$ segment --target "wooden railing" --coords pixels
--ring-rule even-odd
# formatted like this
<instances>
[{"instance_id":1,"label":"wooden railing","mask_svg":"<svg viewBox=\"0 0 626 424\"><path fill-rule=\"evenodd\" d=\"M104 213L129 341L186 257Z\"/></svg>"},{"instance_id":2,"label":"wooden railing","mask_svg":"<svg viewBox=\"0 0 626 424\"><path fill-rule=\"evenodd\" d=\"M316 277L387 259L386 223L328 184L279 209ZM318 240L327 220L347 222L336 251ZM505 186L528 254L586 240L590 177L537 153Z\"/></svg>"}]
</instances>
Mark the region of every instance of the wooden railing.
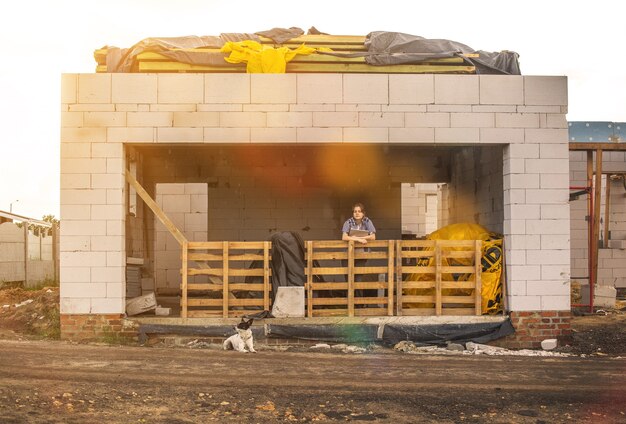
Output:
<instances>
[{"instance_id":1,"label":"wooden railing","mask_svg":"<svg viewBox=\"0 0 626 424\"><path fill-rule=\"evenodd\" d=\"M421 240L407 241L380 240L369 242L366 248L351 241L306 241L305 265L306 317L332 316L475 315L481 315L481 241L455 241ZM271 242L185 242L182 245L181 317L236 317L271 309L270 260Z\"/></svg>"}]
</instances>

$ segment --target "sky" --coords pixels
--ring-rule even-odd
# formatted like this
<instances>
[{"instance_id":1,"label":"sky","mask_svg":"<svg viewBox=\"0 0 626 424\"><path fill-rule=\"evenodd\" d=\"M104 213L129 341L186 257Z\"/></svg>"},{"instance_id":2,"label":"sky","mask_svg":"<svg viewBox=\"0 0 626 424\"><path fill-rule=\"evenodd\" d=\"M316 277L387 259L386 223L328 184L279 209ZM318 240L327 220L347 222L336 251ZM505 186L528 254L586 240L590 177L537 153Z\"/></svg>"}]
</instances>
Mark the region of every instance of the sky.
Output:
<instances>
[{"instance_id":1,"label":"sky","mask_svg":"<svg viewBox=\"0 0 626 424\"><path fill-rule=\"evenodd\" d=\"M576 2L559 0L527 0L522 2L482 0L381 1L359 0L296 2L266 0L261 2L208 0L33 0L4 2L0 16L0 39L3 43L0 61L0 209L35 218L50 214L59 217L60 83L62 73L95 73L94 50L104 46L129 47L145 38L262 31L277 27L298 27L306 31L314 25L320 31L335 35L365 35L373 31L403 32L428 38L443 38L463 43L477 50L493 51L510 50L519 53L522 75L564 75L568 77L569 121L603 121L626 122L626 3L615 1Z\"/></svg>"}]
</instances>

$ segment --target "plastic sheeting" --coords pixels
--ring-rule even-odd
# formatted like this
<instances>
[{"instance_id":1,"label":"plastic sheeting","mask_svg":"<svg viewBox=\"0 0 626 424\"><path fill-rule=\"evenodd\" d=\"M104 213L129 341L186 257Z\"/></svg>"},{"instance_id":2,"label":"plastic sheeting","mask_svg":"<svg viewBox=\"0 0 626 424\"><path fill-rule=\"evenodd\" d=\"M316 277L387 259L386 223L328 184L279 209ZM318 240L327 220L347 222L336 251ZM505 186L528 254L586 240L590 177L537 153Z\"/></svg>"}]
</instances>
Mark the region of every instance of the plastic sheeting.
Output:
<instances>
[{"instance_id":1,"label":"plastic sheeting","mask_svg":"<svg viewBox=\"0 0 626 424\"><path fill-rule=\"evenodd\" d=\"M419 36L395 32L376 31L368 34L365 43L368 52L342 53L320 51L319 53L345 57L365 57L366 63L375 66L403 64L418 64L432 59L454 57L463 57L465 61L476 67L478 74L506 74L517 75L521 74L518 59L519 55L513 51L491 52L477 50L458 42L442 39L429 39ZM176 49L212 48L221 49L227 42L260 41L259 36L270 38L278 45L304 34L303 29L292 27L287 29L279 28L253 33L223 33L219 36L191 36L164 38L147 38L127 49L108 46L106 62L108 72L130 72L138 54L149 51L159 53L177 62L199 65L224 65L224 53L192 51L181 51ZM324 34L313 27L307 32L311 34ZM463 56L469 53L478 53L480 57L472 58Z\"/></svg>"},{"instance_id":2,"label":"plastic sheeting","mask_svg":"<svg viewBox=\"0 0 626 424\"><path fill-rule=\"evenodd\" d=\"M477 68L477 73L486 74L503 74L520 75L520 71L517 53L509 51L495 52L477 51L462 43L444 39L428 39L418 36L403 33L378 31L369 33L366 38L365 45L369 53L365 59L368 64L382 66L404 64L414 64L438 58L454 57L461 56ZM462 55L472 53L479 53L479 58L470 58Z\"/></svg>"},{"instance_id":3,"label":"plastic sheeting","mask_svg":"<svg viewBox=\"0 0 626 424\"><path fill-rule=\"evenodd\" d=\"M444 345L449 342L465 343L471 341L477 343L484 343L501 338L514 333L514 329L509 319L498 322L458 324L435 324L423 325L385 324L380 335L379 325L372 324L310 325L277 325L268 323L266 333L267 337L292 338L307 340L315 340L332 343L383 343L387 345L394 345L401 341L410 341L420 345Z\"/></svg>"}]
</instances>

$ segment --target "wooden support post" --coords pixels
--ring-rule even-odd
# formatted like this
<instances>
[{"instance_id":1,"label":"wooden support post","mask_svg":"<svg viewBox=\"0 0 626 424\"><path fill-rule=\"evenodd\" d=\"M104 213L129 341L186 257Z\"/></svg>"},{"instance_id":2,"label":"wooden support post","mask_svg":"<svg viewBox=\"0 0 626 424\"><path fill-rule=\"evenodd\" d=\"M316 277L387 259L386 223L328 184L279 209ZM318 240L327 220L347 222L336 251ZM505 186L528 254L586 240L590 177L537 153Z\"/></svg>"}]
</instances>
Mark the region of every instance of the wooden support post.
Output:
<instances>
[{"instance_id":1,"label":"wooden support post","mask_svg":"<svg viewBox=\"0 0 626 424\"><path fill-rule=\"evenodd\" d=\"M594 255L592 274L593 272L593 284L590 284L590 312L593 312L593 305L594 287L597 281L598 271L598 256L599 236L601 208L601 193L602 171L602 149L598 148L596 151L596 165L595 174L594 197L594 209L593 234L593 240L594 246L592 254Z\"/></svg>"},{"instance_id":2,"label":"wooden support post","mask_svg":"<svg viewBox=\"0 0 626 424\"><path fill-rule=\"evenodd\" d=\"M604 225L604 236L603 238L604 242L603 247L608 247L609 235L609 230L610 208L610 190L611 186L610 175L606 175L605 201Z\"/></svg>"},{"instance_id":3,"label":"wooden support post","mask_svg":"<svg viewBox=\"0 0 626 424\"><path fill-rule=\"evenodd\" d=\"M181 318L187 319L188 313L188 246L188 242L184 241L182 245L182 262L181 275L182 279L181 286Z\"/></svg>"},{"instance_id":4,"label":"wooden support post","mask_svg":"<svg viewBox=\"0 0 626 424\"><path fill-rule=\"evenodd\" d=\"M59 283L60 279L60 265L59 256L60 258L59 251L59 227L53 223L52 226L52 256L55 282Z\"/></svg>"},{"instance_id":5,"label":"wooden support post","mask_svg":"<svg viewBox=\"0 0 626 424\"><path fill-rule=\"evenodd\" d=\"M387 282L387 316L394 316L394 292L395 270L394 264L395 262L395 244L393 240L388 240L388 259Z\"/></svg>"},{"instance_id":6,"label":"wooden support post","mask_svg":"<svg viewBox=\"0 0 626 424\"><path fill-rule=\"evenodd\" d=\"M442 273L441 269L442 265L442 251L440 241L436 239L435 244L435 303L435 314L438 316L442 315Z\"/></svg>"},{"instance_id":7,"label":"wooden support post","mask_svg":"<svg viewBox=\"0 0 626 424\"><path fill-rule=\"evenodd\" d=\"M306 251L307 259L307 308L307 317L313 317L313 261L313 243L310 239L307 243Z\"/></svg>"},{"instance_id":8,"label":"wooden support post","mask_svg":"<svg viewBox=\"0 0 626 424\"><path fill-rule=\"evenodd\" d=\"M264 245L264 250L263 271L264 275L263 276L263 286L264 310L269 311L270 309L270 298L269 294L270 284L269 280L270 268L270 261L269 257L270 247L270 242L265 240Z\"/></svg>"},{"instance_id":9,"label":"wooden support post","mask_svg":"<svg viewBox=\"0 0 626 424\"><path fill-rule=\"evenodd\" d=\"M354 317L354 280L355 276L354 271L354 242L350 240L348 243L348 279L347 283L348 287L348 317Z\"/></svg>"},{"instance_id":10,"label":"wooden support post","mask_svg":"<svg viewBox=\"0 0 626 424\"><path fill-rule=\"evenodd\" d=\"M588 230L587 234L588 240L588 273L589 289L591 294L592 287L594 283L593 274L595 256L593 253L595 248L595 244L593 238L594 215L593 208L594 202L593 179L593 150L587 150L587 186L590 190L589 194L587 197L587 224Z\"/></svg>"},{"instance_id":11,"label":"wooden support post","mask_svg":"<svg viewBox=\"0 0 626 424\"><path fill-rule=\"evenodd\" d=\"M475 315L482 315L482 262L481 264L482 256L482 240L475 240L475 258L474 256L475 267L474 274L475 272Z\"/></svg>"},{"instance_id":12,"label":"wooden support post","mask_svg":"<svg viewBox=\"0 0 626 424\"><path fill-rule=\"evenodd\" d=\"M396 243L396 291L395 295L396 309L396 316L402 316L403 312L402 304L403 288L402 257L403 259L402 246L402 240L397 240Z\"/></svg>"},{"instance_id":13,"label":"wooden support post","mask_svg":"<svg viewBox=\"0 0 626 424\"><path fill-rule=\"evenodd\" d=\"M229 244L226 240L223 243L223 299L223 318L228 318L229 316L229 260Z\"/></svg>"}]
</instances>

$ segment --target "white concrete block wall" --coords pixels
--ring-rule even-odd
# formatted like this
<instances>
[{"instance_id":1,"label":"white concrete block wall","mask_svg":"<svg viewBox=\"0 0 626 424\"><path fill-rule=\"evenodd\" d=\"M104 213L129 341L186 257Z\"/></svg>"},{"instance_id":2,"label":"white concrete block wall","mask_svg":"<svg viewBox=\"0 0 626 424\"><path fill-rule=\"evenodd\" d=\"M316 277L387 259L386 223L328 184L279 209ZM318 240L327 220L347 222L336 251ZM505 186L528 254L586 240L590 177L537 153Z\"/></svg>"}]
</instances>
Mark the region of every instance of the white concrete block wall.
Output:
<instances>
[{"instance_id":1,"label":"white concrete block wall","mask_svg":"<svg viewBox=\"0 0 626 424\"><path fill-rule=\"evenodd\" d=\"M214 143L399 143L432 146L477 146L495 144L506 146L502 165L504 169L504 231L507 239L513 235L550 228L549 236L563 236L545 240L545 256L555 258L553 263L525 247L507 246L511 284L519 295L511 296L509 304L513 310L566 309L567 284L555 276L555 266L569 271L569 260L559 251L568 250L569 226L553 225L567 203L567 187L560 187L568 171L566 114L567 110L567 81L564 77L471 75L303 74L267 75L225 74L67 74L62 78L61 169L61 217L63 221L61 263L61 313L120 313L124 311L124 279L115 270L105 273L107 282L96 276L103 269L124 267L125 197L123 143L209 144ZM516 270L529 266L539 267L552 277L544 282L549 288L540 288ZM110 251L117 245L121 246L119 252Z\"/></svg>"}]
</instances>

